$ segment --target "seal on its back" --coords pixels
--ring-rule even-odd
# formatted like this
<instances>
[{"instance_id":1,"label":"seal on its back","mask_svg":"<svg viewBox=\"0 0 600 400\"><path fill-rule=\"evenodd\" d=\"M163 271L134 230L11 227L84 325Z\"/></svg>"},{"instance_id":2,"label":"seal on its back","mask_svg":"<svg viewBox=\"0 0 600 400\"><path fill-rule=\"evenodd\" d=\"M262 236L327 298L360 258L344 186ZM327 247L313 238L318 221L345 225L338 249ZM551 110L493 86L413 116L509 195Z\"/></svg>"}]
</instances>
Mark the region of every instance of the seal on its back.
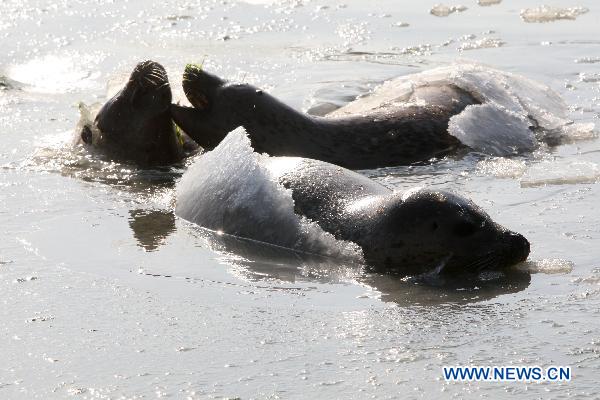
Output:
<instances>
[{"instance_id":1,"label":"seal on its back","mask_svg":"<svg viewBox=\"0 0 600 400\"><path fill-rule=\"evenodd\" d=\"M522 235L508 230L494 222L485 212L470 201L450 193L420 189L399 194L364 176L343 168L311 159L283 157L261 157L260 165L253 168L264 168L270 178L291 191L296 215L309 219L339 240L352 241L361 247L366 262L376 270L406 275L420 274L432 271L454 274L503 269L526 259L529 253L529 243ZM259 198L261 191L249 182L230 182L236 178L226 174L193 168L184 175L178 191L176 214L201 226L229 234L279 245L277 230L285 230L288 226L274 226L272 215L279 212L281 208ZM228 162L225 149L241 154L232 144L239 132L233 132L213 151L218 152L216 159ZM246 224L240 221L261 219L260 223ZM196 173L208 174L197 180ZM212 186L227 189L213 191ZM249 214L253 214L252 218L245 218Z\"/></svg>"},{"instance_id":2,"label":"seal on its back","mask_svg":"<svg viewBox=\"0 0 600 400\"><path fill-rule=\"evenodd\" d=\"M126 85L115 95L104 104L97 114L93 123L84 124L75 143L91 146L113 160L131 162L144 167L173 164L180 161L197 150L198 146L182 132L179 131L172 120L169 108L172 100L171 90L165 69L158 62L146 61L138 64L132 72Z\"/></svg>"},{"instance_id":3,"label":"seal on its back","mask_svg":"<svg viewBox=\"0 0 600 400\"><path fill-rule=\"evenodd\" d=\"M340 116L323 118L308 115L295 110L254 86L246 84L230 84L194 65L187 65L183 78L184 91L193 108L172 105L173 118L198 144L206 149L214 148L228 132L240 126L245 128L256 151L276 156L298 156L316 159L353 169L363 169L408 164L447 154L462 146L460 141L447 133L450 118L464 110L466 106L480 103L474 96L454 85L443 83L416 88L410 97L404 101L362 115Z\"/></svg>"}]
</instances>

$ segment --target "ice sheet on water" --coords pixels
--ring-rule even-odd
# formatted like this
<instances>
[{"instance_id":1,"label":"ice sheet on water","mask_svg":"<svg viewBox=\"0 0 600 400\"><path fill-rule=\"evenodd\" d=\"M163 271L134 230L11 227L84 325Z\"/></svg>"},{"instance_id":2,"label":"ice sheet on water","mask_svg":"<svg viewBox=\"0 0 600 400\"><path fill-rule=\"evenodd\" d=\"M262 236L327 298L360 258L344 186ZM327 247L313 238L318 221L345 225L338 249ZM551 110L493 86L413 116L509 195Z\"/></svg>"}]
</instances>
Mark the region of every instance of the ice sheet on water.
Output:
<instances>
[{"instance_id":1,"label":"ice sheet on water","mask_svg":"<svg viewBox=\"0 0 600 400\"><path fill-rule=\"evenodd\" d=\"M513 73L502 71L472 62L462 62L398 78L386 82L374 90L370 95L362 97L332 113L331 117L390 111L405 104L409 100L414 89L421 86L454 85L468 92L481 101L482 105L468 107L461 113L454 116L449 123L449 133L455 136L473 149L487 154L503 156L513 154L519 151L531 151L537 146L537 140L551 138L553 142L576 140L581 138L581 133L593 131L589 124L575 124L567 118L568 107L561 97L549 87Z\"/></svg>"},{"instance_id":2,"label":"ice sheet on water","mask_svg":"<svg viewBox=\"0 0 600 400\"><path fill-rule=\"evenodd\" d=\"M212 151L199 156L177 185L177 198L176 215L209 229L280 246L312 253L357 261L361 259L360 249L355 244L336 240L331 234L325 232L315 223L300 217L294 213L294 203L290 189L286 189L273 179L268 169L261 162L268 156L255 153L245 132L241 127L232 132Z\"/></svg>"},{"instance_id":3,"label":"ice sheet on water","mask_svg":"<svg viewBox=\"0 0 600 400\"><path fill-rule=\"evenodd\" d=\"M584 7L572 7L566 8L554 7L545 5L534 8L522 9L520 15L525 22L532 23L539 23L550 22L558 20L574 20L580 15L587 13L589 10Z\"/></svg>"},{"instance_id":4,"label":"ice sheet on water","mask_svg":"<svg viewBox=\"0 0 600 400\"><path fill-rule=\"evenodd\" d=\"M495 48L503 46L505 42L497 38L491 38L487 37L482 39L467 41L461 44L458 48L460 51L481 49L486 48Z\"/></svg>"},{"instance_id":5,"label":"ice sheet on water","mask_svg":"<svg viewBox=\"0 0 600 400\"><path fill-rule=\"evenodd\" d=\"M517 265L516 269L527 272L532 273L555 274L566 274L571 273L574 267L573 262L567 260L559 259L543 259L537 260L527 261Z\"/></svg>"},{"instance_id":6,"label":"ice sheet on water","mask_svg":"<svg viewBox=\"0 0 600 400\"><path fill-rule=\"evenodd\" d=\"M486 154L500 156L533 151L537 144L534 134L529 128L528 120L519 114L499 107L493 104L470 105L461 113L451 119L448 128L448 132L470 147Z\"/></svg>"},{"instance_id":7,"label":"ice sheet on water","mask_svg":"<svg viewBox=\"0 0 600 400\"><path fill-rule=\"evenodd\" d=\"M458 12L462 12L468 9L467 7L462 5L456 5L450 6L443 4L435 4L430 10L430 14L439 17L445 17L453 13Z\"/></svg>"},{"instance_id":8,"label":"ice sheet on water","mask_svg":"<svg viewBox=\"0 0 600 400\"><path fill-rule=\"evenodd\" d=\"M522 187L535 187L549 185L560 185L589 183L594 183L600 181L600 167L595 163L587 161L553 160L546 160L531 166L522 177L520 182Z\"/></svg>"},{"instance_id":9,"label":"ice sheet on water","mask_svg":"<svg viewBox=\"0 0 600 400\"><path fill-rule=\"evenodd\" d=\"M502 0L478 0L477 3L481 6L488 6L495 5L501 3Z\"/></svg>"},{"instance_id":10,"label":"ice sheet on water","mask_svg":"<svg viewBox=\"0 0 600 400\"><path fill-rule=\"evenodd\" d=\"M600 165L589 161L579 160L575 161L547 156L529 165L525 161L508 158L500 157L483 160L478 163L478 170L484 174L491 175L500 178L511 178L519 180L521 187L536 187L552 185L561 185L584 184L595 183L600 181Z\"/></svg>"}]
</instances>

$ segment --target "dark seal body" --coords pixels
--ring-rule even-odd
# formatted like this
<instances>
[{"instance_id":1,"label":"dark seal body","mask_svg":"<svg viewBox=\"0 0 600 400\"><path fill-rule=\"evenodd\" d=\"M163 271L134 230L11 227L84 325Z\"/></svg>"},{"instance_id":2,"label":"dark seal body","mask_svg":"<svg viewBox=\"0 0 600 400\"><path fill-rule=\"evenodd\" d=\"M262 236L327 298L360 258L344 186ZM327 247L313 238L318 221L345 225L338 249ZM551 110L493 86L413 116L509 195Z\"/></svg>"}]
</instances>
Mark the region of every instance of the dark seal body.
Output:
<instances>
[{"instance_id":1,"label":"dark seal body","mask_svg":"<svg viewBox=\"0 0 600 400\"><path fill-rule=\"evenodd\" d=\"M411 96L400 101L363 114L316 117L297 111L256 87L245 84L231 84L192 65L187 65L182 84L187 97L194 108L172 105L173 118L198 144L207 149L214 148L228 132L240 126L245 128L256 151L276 156L296 156L316 159L353 169L362 169L409 164L445 155L461 147L460 141L448 133L448 124L451 117L461 112L469 105L480 103L471 94L451 84L440 84L415 88Z\"/></svg>"},{"instance_id":2,"label":"dark seal body","mask_svg":"<svg viewBox=\"0 0 600 400\"><path fill-rule=\"evenodd\" d=\"M291 191L295 215L315 222L324 231L329 233L339 240L355 242L361 248L366 262L376 270L406 275L420 274L432 271L451 274L502 269L526 259L529 253L529 243L525 238L498 225L482 210L470 201L450 193L420 189L399 194L364 176L344 168L320 161L301 158L256 156L261 160L258 164L245 164L244 168L250 171L265 170L264 177ZM263 189L255 178L258 174L232 176L213 162L225 163L231 162L226 153L239 154L244 150L231 145L240 132L233 132L212 152L200 157L198 167L185 173L179 188L176 213L181 217L202 226L229 234L278 245L289 246L281 240L291 228L278 217L283 208L273 199L272 193ZM202 158L214 153L210 164L202 165ZM206 169L210 167L219 173Z\"/></svg>"},{"instance_id":3,"label":"dark seal body","mask_svg":"<svg viewBox=\"0 0 600 400\"><path fill-rule=\"evenodd\" d=\"M115 95L104 104L95 117L94 123L83 125L77 142L90 146L112 160L132 163L144 167L167 165L178 162L194 152L198 146L184 134L178 130L171 118L170 107L172 96L170 87L165 69L158 62L146 61L138 64L133 71L126 85Z\"/></svg>"}]
</instances>

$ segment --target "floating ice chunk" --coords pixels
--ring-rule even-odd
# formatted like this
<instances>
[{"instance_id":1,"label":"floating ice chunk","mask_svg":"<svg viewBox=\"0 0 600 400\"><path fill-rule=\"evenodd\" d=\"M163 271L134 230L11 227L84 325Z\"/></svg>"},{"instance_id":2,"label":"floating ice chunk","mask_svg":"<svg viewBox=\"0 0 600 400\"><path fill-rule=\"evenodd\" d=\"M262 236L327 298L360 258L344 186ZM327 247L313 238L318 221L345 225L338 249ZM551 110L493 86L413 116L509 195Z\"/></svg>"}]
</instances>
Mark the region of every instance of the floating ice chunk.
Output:
<instances>
[{"instance_id":1,"label":"floating ice chunk","mask_svg":"<svg viewBox=\"0 0 600 400\"><path fill-rule=\"evenodd\" d=\"M449 127L449 133L455 136L464 143L479 151L494 155L506 156L519 151L530 151L536 147L536 139L552 143L594 137L594 124L574 124L567 118L568 107L561 97L549 87L524 77L471 62L463 62L397 78L386 82L377 88L369 95L362 97L331 113L327 117L337 117L355 115L367 115L373 113L392 113L411 99L414 89L423 86L435 86L454 85L471 94L483 104L479 106L468 107L461 113L453 117Z\"/></svg>"},{"instance_id":2,"label":"floating ice chunk","mask_svg":"<svg viewBox=\"0 0 600 400\"><path fill-rule=\"evenodd\" d=\"M430 14L440 17L445 17L455 12L462 12L468 9L466 8L468 7L461 5L449 6L442 4L435 4L430 10Z\"/></svg>"},{"instance_id":3,"label":"floating ice chunk","mask_svg":"<svg viewBox=\"0 0 600 400\"><path fill-rule=\"evenodd\" d=\"M600 61L600 57L584 57L573 60L576 63L588 63L586 64L595 63L599 63Z\"/></svg>"},{"instance_id":4,"label":"floating ice chunk","mask_svg":"<svg viewBox=\"0 0 600 400\"><path fill-rule=\"evenodd\" d=\"M561 127L561 139L564 141L571 141L588 140L596 138L598 136L595 130L595 123L574 123Z\"/></svg>"},{"instance_id":5,"label":"floating ice chunk","mask_svg":"<svg viewBox=\"0 0 600 400\"><path fill-rule=\"evenodd\" d=\"M533 273L556 274L567 274L572 272L574 265L574 263L570 261L559 259L541 259L543 260L526 261L516 266L517 269L526 272Z\"/></svg>"},{"instance_id":6,"label":"floating ice chunk","mask_svg":"<svg viewBox=\"0 0 600 400\"><path fill-rule=\"evenodd\" d=\"M356 244L336 240L334 236L322 230L317 224L295 214L291 191L280 185L261 162L268 155L260 155L254 152L244 130L240 128L232 132L212 151L199 156L182 178L177 187L177 198L176 215L209 229L296 250L357 261L361 259L361 250ZM287 163L280 168L294 168ZM294 159L283 159L293 164Z\"/></svg>"},{"instance_id":7,"label":"floating ice chunk","mask_svg":"<svg viewBox=\"0 0 600 400\"><path fill-rule=\"evenodd\" d=\"M451 118L448 127L448 132L457 138L464 144L476 150L490 155L503 156L533 151L537 147L537 142L527 119L520 115L509 110L502 109L494 104L470 105L461 113Z\"/></svg>"},{"instance_id":8,"label":"floating ice chunk","mask_svg":"<svg viewBox=\"0 0 600 400\"><path fill-rule=\"evenodd\" d=\"M459 47L459 51L487 48L495 48L503 46L505 42L499 39L495 38L481 38L483 39L474 40L463 43Z\"/></svg>"},{"instance_id":9,"label":"floating ice chunk","mask_svg":"<svg viewBox=\"0 0 600 400\"><path fill-rule=\"evenodd\" d=\"M600 181L600 168L596 163L585 161L549 160L532 165L523 176L520 182L522 187L534 187L550 185L566 185L575 184L594 183Z\"/></svg>"},{"instance_id":10,"label":"floating ice chunk","mask_svg":"<svg viewBox=\"0 0 600 400\"><path fill-rule=\"evenodd\" d=\"M579 75L579 79L581 82L592 83L600 82L600 73L580 73Z\"/></svg>"},{"instance_id":11,"label":"floating ice chunk","mask_svg":"<svg viewBox=\"0 0 600 400\"><path fill-rule=\"evenodd\" d=\"M524 22L533 23L539 23L550 22L558 20L574 20L580 15L587 13L589 10L584 7L575 7L565 8L553 7L545 5L534 8L524 9L519 13Z\"/></svg>"}]
</instances>

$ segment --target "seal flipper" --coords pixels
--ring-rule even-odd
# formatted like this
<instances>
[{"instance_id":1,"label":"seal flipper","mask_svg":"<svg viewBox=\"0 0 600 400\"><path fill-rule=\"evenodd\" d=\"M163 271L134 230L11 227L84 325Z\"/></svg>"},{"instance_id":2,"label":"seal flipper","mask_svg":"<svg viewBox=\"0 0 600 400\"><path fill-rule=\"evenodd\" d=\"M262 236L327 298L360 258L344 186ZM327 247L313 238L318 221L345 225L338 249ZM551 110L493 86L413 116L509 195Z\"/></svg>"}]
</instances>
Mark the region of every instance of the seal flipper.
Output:
<instances>
[{"instance_id":1,"label":"seal flipper","mask_svg":"<svg viewBox=\"0 0 600 400\"><path fill-rule=\"evenodd\" d=\"M173 121L192 139L200 146L207 150L211 150L219 144L229 131L225 129L218 124L214 122L207 111L201 110L194 108L172 104L170 109Z\"/></svg>"}]
</instances>

